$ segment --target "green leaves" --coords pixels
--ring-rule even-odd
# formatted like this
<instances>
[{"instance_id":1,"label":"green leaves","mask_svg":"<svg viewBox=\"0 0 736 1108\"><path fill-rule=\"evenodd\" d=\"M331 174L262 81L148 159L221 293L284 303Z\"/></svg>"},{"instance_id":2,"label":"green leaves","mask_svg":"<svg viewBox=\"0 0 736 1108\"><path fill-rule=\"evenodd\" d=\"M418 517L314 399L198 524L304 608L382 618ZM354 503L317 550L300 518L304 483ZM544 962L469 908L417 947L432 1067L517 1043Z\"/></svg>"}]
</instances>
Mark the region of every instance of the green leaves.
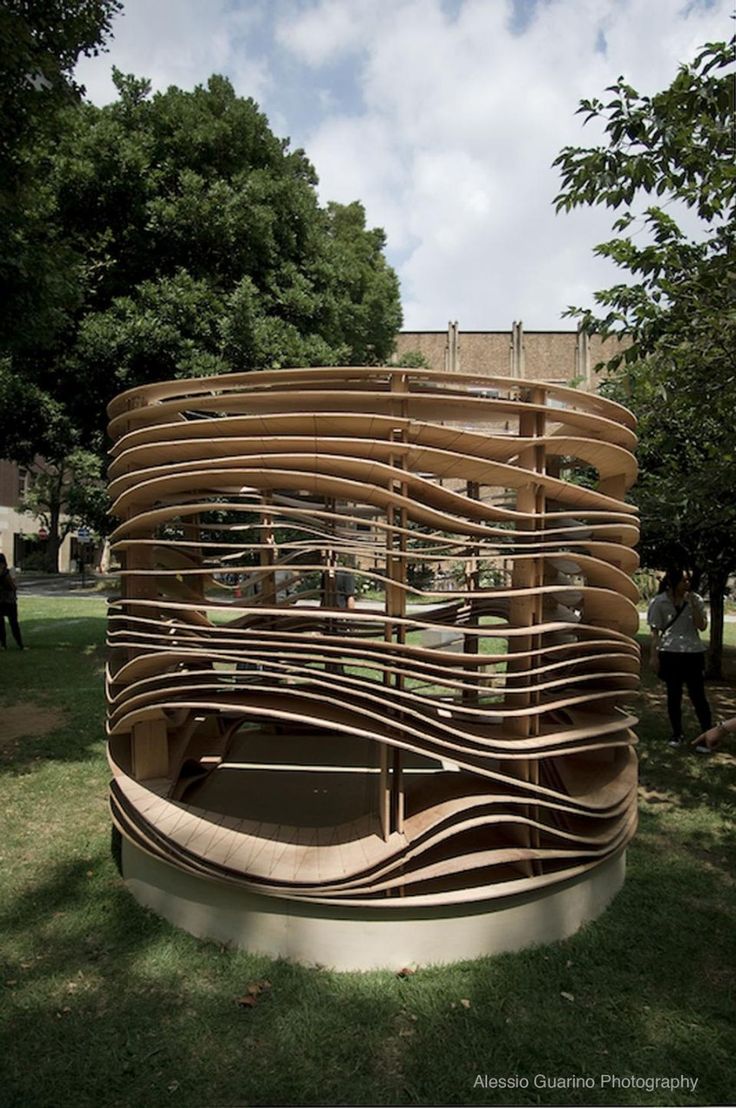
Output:
<instances>
[{"instance_id":1,"label":"green leaves","mask_svg":"<svg viewBox=\"0 0 736 1108\"><path fill-rule=\"evenodd\" d=\"M608 362L609 377L601 391L631 408L638 417L640 478L631 495L641 512L643 564L662 567L675 552L686 550L690 559L706 571L716 612L727 574L736 569L736 502L734 498L733 459L736 454L736 275L733 262L736 230L736 176L733 165L734 102L732 77L725 72L733 57L733 44L717 43L704 47L691 66L681 67L670 87L648 99L619 79L608 91L615 93L609 102L582 100L579 111L606 119L607 146L563 149L554 164L560 167L563 187L555 202L558 212L584 204L626 209L612 223L617 236L595 247L595 253L616 262L629 280L595 293L595 309L572 307L565 314L577 317L587 332L624 332L632 341L623 354ZM672 201L691 210L700 220L698 232L689 238L678 221ZM653 194L667 199L636 214L634 204ZM718 673L720 633L715 633L712 670Z\"/></svg>"},{"instance_id":2,"label":"green leaves","mask_svg":"<svg viewBox=\"0 0 736 1108\"><path fill-rule=\"evenodd\" d=\"M733 41L706 45L691 66L682 66L669 88L651 98L641 95L621 78L608 90L616 94L605 106L598 100L581 100L579 110L588 122L595 117L604 119L608 145L590 148L565 147L552 164L559 167L564 187L555 200L556 210L568 210L582 204L601 204L614 208L629 204L639 190L672 197L695 209L700 218L709 222L724 215L724 199L728 210L733 204L733 78L725 71L733 59Z\"/></svg>"},{"instance_id":3,"label":"green leaves","mask_svg":"<svg viewBox=\"0 0 736 1108\"><path fill-rule=\"evenodd\" d=\"M13 350L13 372L58 401L83 445L98 448L103 442L107 403L118 390L157 379L291 365L386 361L401 323L398 282L384 259L384 232L366 227L362 204L318 206L315 173L305 155L274 135L254 101L237 97L229 80L217 76L190 92L175 88L151 97L149 81L115 71L118 101L100 110L88 104L65 111L59 140L36 151L46 175L26 219L28 278L48 289L48 312L36 311L33 327L18 328L18 311L9 317L7 347Z\"/></svg>"},{"instance_id":4,"label":"green leaves","mask_svg":"<svg viewBox=\"0 0 736 1108\"><path fill-rule=\"evenodd\" d=\"M57 229L54 193L48 184L47 145L53 143L67 109L78 102L80 90L71 77L79 55L97 53L110 29L111 19L120 8L119 0L6 0L0 7L0 65L4 77L0 83L0 342L3 352L29 348L29 335L50 343L78 304L77 257Z\"/></svg>"},{"instance_id":5,"label":"green leaves","mask_svg":"<svg viewBox=\"0 0 736 1108\"><path fill-rule=\"evenodd\" d=\"M119 368L104 375L131 384L182 373L182 366L210 364L213 371L299 364L372 361L387 358L401 321L397 280L383 259L384 232L367 229L361 204L318 206L314 172L302 151L289 152L288 143L275 138L253 101L237 98L228 80L216 76L190 93L174 88L147 101L146 83L117 74L120 100L106 109L88 111L77 118L73 137L57 160L64 218L73 235L95 253L104 242L104 258L97 253L90 269L98 278L88 312L101 317L96 324L85 315L73 359L76 372L96 374L94 365L116 359ZM160 306L151 308L153 289Z\"/></svg>"},{"instance_id":6,"label":"green leaves","mask_svg":"<svg viewBox=\"0 0 736 1108\"><path fill-rule=\"evenodd\" d=\"M119 390L163 378L198 376L269 367L386 361L402 321L397 278L384 259L384 232L367 228L362 204L319 206L316 174L303 151L276 137L253 100L238 97L228 79L216 75L190 92L175 88L152 96L149 80L113 71L118 100L102 109L81 102L70 76L78 53L96 49L120 5L118 0L13 0L0 8L1 58L17 83L0 88L0 150L8 155L0 170L0 434L3 455L28 464L39 455L46 459L33 495L35 508L47 518L53 549L57 548L62 516L83 520L101 532L106 529L100 463L105 448L106 405ZM44 78L37 89L26 80L30 72Z\"/></svg>"},{"instance_id":7,"label":"green leaves","mask_svg":"<svg viewBox=\"0 0 736 1108\"><path fill-rule=\"evenodd\" d=\"M76 443L76 434L62 404L43 389L19 375L14 369L11 358L0 358L0 440L3 444L3 454L24 465L30 465L37 453L67 453Z\"/></svg>"}]
</instances>

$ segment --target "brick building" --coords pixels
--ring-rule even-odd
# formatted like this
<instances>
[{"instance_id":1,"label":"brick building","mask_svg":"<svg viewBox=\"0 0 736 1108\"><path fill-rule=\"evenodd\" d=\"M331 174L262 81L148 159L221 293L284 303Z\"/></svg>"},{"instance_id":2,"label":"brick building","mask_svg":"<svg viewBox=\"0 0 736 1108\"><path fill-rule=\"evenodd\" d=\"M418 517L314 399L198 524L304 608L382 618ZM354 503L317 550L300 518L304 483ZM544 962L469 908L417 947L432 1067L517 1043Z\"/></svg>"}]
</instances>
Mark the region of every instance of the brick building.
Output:
<instances>
[{"instance_id":1,"label":"brick building","mask_svg":"<svg viewBox=\"0 0 736 1108\"><path fill-rule=\"evenodd\" d=\"M410 352L419 352L425 357L431 369L545 380L559 384L573 384L586 390L595 390L601 377L595 370L596 365L609 359L620 349L619 339L613 338L602 340L600 336L589 336L578 330L556 331L526 331L521 323L514 322L509 331L461 331L456 323L450 323L446 331L404 331L399 334L396 346L396 359Z\"/></svg>"}]
</instances>

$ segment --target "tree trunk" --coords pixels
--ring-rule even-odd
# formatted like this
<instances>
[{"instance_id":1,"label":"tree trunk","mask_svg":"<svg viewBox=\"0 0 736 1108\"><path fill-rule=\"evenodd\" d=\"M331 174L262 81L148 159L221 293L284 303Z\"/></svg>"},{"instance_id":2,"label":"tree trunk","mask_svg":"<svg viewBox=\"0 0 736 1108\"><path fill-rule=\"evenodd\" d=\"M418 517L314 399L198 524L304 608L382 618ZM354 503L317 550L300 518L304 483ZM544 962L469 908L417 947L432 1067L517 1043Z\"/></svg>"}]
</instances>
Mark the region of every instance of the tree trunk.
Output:
<instances>
[{"instance_id":1,"label":"tree trunk","mask_svg":"<svg viewBox=\"0 0 736 1108\"><path fill-rule=\"evenodd\" d=\"M49 513L49 531L46 554L46 568L49 573L59 573L59 553L61 542L59 532L60 512L57 505L53 505Z\"/></svg>"},{"instance_id":2,"label":"tree trunk","mask_svg":"<svg viewBox=\"0 0 736 1108\"><path fill-rule=\"evenodd\" d=\"M724 627L724 597L728 576L728 570L715 569L709 572L708 576L710 605L710 645L707 662L707 677L719 679L722 677L722 662Z\"/></svg>"},{"instance_id":3,"label":"tree trunk","mask_svg":"<svg viewBox=\"0 0 736 1108\"><path fill-rule=\"evenodd\" d=\"M98 566L98 572L105 574L109 572L110 564L110 543L108 538L104 538L99 555Z\"/></svg>"},{"instance_id":4,"label":"tree trunk","mask_svg":"<svg viewBox=\"0 0 736 1108\"><path fill-rule=\"evenodd\" d=\"M48 507L49 523L49 533L47 549L47 572L52 573L59 573L59 552L62 539L59 534L60 526L61 505L63 482L63 467L60 463L58 477L54 476L49 485L49 503Z\"/></svg>"}]
</instances>

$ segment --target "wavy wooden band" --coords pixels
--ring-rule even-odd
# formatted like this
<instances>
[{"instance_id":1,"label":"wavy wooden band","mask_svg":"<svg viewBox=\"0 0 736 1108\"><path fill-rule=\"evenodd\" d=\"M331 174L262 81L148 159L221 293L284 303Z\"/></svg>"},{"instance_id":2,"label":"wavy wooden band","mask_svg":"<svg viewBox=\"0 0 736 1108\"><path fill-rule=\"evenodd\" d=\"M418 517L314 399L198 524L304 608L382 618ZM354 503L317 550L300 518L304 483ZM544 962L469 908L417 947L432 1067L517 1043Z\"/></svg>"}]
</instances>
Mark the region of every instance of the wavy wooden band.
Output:
<instances>
[{"instance_id":1,"label":"wavy wooden band","mask_svg":"<svg viewBox=\"0 0 736 1108\"><path fill-rule=\"evenodd\" d=\"M110 605L108 686L112 816L129 843L183 871L278 899L381 911L491 901L547 891L616 857L634 833L636 813L635 721L624 707L638 679L635 513L623 498L636 477L634 418L616 403L549 383L378 367L327 367L168 382L124 392L110 406L113 459L110 476L118 525L111 540L123 567L121 597Z\"/></svg>"}]
</instances>

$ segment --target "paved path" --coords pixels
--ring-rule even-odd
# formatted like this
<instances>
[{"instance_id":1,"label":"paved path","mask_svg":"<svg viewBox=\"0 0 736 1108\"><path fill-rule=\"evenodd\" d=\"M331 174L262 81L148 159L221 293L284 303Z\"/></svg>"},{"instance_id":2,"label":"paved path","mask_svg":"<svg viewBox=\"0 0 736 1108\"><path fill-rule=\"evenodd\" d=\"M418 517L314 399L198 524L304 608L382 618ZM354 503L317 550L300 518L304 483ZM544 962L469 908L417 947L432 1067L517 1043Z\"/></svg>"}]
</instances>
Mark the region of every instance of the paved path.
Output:
<instances>
[{"instance_id":1,"label":"paved path","mask_svg":"<svg viewBox=\"0 0 736 1108\"><path fill-rule=\"evenodd\" d=\"M61 574L17 573L16 580L19 595L42 597L66 597L96 599L102 599L117 592L118 582L116 578L90 574L85 574L85 582L83 586L81 574Z\"/></svg>"}]
</instances>

